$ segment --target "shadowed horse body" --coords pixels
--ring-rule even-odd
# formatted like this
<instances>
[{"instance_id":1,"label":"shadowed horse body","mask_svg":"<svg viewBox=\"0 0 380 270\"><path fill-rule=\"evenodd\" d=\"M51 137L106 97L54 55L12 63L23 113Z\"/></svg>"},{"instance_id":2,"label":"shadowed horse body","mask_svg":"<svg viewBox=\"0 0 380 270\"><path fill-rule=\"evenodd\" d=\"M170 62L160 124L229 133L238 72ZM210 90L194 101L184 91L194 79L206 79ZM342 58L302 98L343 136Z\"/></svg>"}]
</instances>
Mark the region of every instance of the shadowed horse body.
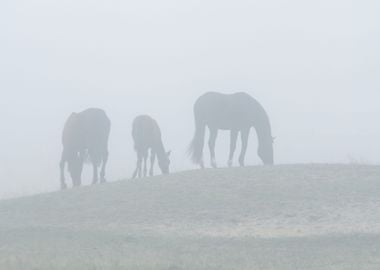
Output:
<instances>
[{"instance_id":1,"label":"shadowed horse body","mask_svg":"<svg viewBox=\"0 0 380 270\"><path fill-rule=\"evenodd\" d=\"M108 160L108 141L111 127L111 123L105 112L101 109L91 108L79 113L72 113L65 124L62 137L63 149L60 165L61 175L61 188L66 190L67 186L65 180L65 165L68 164L68 170L72 179L74 188L81 185L81 176L83 168L83 164L87 159L93 164L93 184L98 183L99 179L98 168L101 164L100 179L101 182L105 182L106 165Z\"/></svg>"},{"instance_id":2,"label":"shadowed horse body","mask_svg":"<svg viewBox=\"0 0 380 270\"><path fill-rule=\"evenodd\" d=\"M147 165L148 153L150 149L150 168L149 175L153 177L154 171L154 165L156 157L157 156L159 166L163 174L168 174L169 170L170 160L169 161L170 151L166 153L163 143L160 129L156 121L149 116L145 115L137 116L133 122L132 135L134 142L134 147L136 151L137 155L137 163L135 171L132 178L147 176ZM144 165L142 164L144 161Z\"/></svg>"},{"instance_id":3,"label":"shadowed horse body","mask_svg":"<svg viewBox=\"0 0 380 270\"><path fill-rule=\"evenodd\" d=\"M248 140L251 127L254 127L256 131L259 145L258 150L258 154L265 165L273 165L273 140L269 118L263 107L252 97L246 93L224 94L213 92L208 92L199 98L194 105L195 131L194 137L189 149L190 154L193 162L204 168L203 154L205 131L207 126L210 132L209 145L212 167L217 167L215 157L215 144L218 133L218 130L229 130L231 133L230 150L228 166L232 166L236 144L239 133L241 134L242 150L239 159L239 164L243 167L248 144Z\"/></svg>"}]
</instances>

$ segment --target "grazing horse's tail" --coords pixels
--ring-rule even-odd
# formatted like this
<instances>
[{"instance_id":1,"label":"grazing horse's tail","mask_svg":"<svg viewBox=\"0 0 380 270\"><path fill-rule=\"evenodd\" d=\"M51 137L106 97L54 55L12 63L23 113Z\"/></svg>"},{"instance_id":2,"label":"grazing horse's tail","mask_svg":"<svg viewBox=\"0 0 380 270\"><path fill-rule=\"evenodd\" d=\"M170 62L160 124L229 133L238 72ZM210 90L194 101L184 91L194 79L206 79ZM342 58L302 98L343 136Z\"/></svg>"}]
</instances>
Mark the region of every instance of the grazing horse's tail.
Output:
<instances>
[{"instance_id":1,"label":"grazing horse's tail","mask_svg":"<svg viewBox=\"0 0 380 270\"><path fill-rule=\"evenodd\" d=\"M189 155L194 163L203 166L203 161L202 163L205 132L205 127L206 127L200 120L195 117L195 132L194 137L189 147L188 152Z\"/></svg>"}]
</instances>

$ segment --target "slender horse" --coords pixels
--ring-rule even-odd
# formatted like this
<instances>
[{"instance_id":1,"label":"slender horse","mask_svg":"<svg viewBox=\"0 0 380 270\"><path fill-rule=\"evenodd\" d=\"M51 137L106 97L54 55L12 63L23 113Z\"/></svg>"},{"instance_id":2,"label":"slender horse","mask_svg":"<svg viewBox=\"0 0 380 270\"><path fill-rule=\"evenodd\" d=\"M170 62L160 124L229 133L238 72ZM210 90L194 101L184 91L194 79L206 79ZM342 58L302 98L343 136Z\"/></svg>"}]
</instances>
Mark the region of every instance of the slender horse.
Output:
<instances>
[{"instance_id":1,"label":"slender horse","mask_svg":"<svg viewBox=\"0 0 380 270\"><path fill-rule=\"evenodd\" d=\"M239 159L240 166L245 166L245 157L247 149L249 135L251 127L255 128L258 138L259 145L258 150L258 154L265 165L273 165L273 140L269 118L266 112L259 102L246 93L242 92L228 95L214 92L208 92L199 98L194 105L195 131L194 137L189 149L189 153L194 163L199 165L204 168L203 154L205 131L207 126L210 132L209 145L211 160L211 167L217 167L215 156L215 144L219 129L222 130L229 130L231 134L229 159L228 166L232 167L238 134L241 133L242 149Z\"/></svg>"},{"instance_id":2,"label":"slender horse","mask_svg":"<svg viewBox=\"0 0 380 270\"><path fill-rule=\"evenodd\" d=\"M157 155L159 166L163 174L168 174L169 170L170 160L169 161L170 151L166 153L163 143L160 129L156 121L149 116L145 115L137 116L133 122L132 135L134 141L134 145L137 155L137 165L132 178L147 176L147 165L148 153L150 149L150 168L149 175L153 177L154 171L154 164ZM144 167L142 173L142 164L144 161Z\"/></svg>"},{"instance_id":3,"label":"slender horse","mask_svg":"<svg viewBox=\"0 0 380 270\"><path fill-rule=\"evenodd\" d=\"M65 124L62 137L63 149L60 165L61 179L61 189L66 189L67 187L65 180L65 170L66 162L68 165L68 170L72 179L74 188L81 185L81 176L83 168L83 163L88 159L93 164L93 184L98 183L99 179L98 168L101 164L100 182L105 182L106 167L108 159L108 141L111 127L111 123L105 112L101 109L91 108L79 113L72 113Z\"/></svg>"}]
</instances>

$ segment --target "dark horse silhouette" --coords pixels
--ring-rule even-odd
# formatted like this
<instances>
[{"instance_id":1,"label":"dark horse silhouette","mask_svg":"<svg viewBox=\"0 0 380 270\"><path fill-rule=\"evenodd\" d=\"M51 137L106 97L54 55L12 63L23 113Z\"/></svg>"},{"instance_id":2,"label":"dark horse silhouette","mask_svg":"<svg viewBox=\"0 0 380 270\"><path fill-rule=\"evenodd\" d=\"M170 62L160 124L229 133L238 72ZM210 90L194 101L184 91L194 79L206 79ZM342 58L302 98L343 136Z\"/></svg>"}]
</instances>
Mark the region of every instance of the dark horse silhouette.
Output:
<instances>
[{"instance_id":1,"label":"dark horse silhouette","mask_svg":"<svg viewBox=\"0 0 380 270\"><path fill-rule=\"evenodd\" d=\"M64 189L68 188L65 182L65 164L68 163L68 169L72 179L74 188L81 185L81 176L84 162L88 158L91 162L93 166L93 185L99 181L98 168L101 164L100 181L105 183L105 173L108 156L108 142L110 131L111 123L105 112L101 109L91 108L79 113L72 113L65 124L62 137L63 149L60 165L61 175L61 188Z\"/></svg>"},{"instance_id":2,"label":"dark horse silhouette","mask_svg":"<svg viewBox=\"0 0 380 270\"><path fill-rule=\"evenodd\" d=\"M149 116L145 115L142 115L135 118L133 125L132 136L134 141L134 145L137 155L137 163L135 171L132 178L147 176L147 166L148 152L150 148L150 168L149 175L153 177L153 172L156 155L157 157L159 166L163 174L168 174L169 170L170 160L169 161L170 151L166 152L162 141L161 132L159 127L156 121ZM144 164L143 175L142 172L142 163L144 160Z\"/></svg>"},{"instance_id":3,"label":"dark horse silhouette","mask_svg":"<svg viewBox=\"0 0 380 270\"><path fill-rule=\"evenodd\" d=\"M219 128L220 130L230 130L231 134L230 151L228 166L232 166L233 158L236 147L237 136L239 132L241 133L242 149L239 160L240 165L244 166L245 156L248 144L248 140L251 127L255 127L258 137L259 146L258 149L258 154L265 165L273 165L273 140L269 118L263 107L252 97L245 93L237 93L228 95L214 92L209 92L200 97L196 102L194 106L195 128L196 128L194 137L189 149L189 153L194 163L199 165L204 169L203 154L205 131L207 125L210 132L209 144L212 167L216 167L215 154L215 144Z\"/></svg>"}]
</instances>

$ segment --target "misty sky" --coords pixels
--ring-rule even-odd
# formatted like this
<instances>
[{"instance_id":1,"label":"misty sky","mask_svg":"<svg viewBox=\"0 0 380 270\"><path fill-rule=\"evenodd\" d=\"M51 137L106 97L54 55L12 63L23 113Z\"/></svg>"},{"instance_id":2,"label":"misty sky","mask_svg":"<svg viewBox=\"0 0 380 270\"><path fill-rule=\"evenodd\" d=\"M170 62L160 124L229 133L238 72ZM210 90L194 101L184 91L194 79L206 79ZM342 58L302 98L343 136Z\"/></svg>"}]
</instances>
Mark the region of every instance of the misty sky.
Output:
<instances>
[{"instance_id":1,"label":"misty sky","mask_svg":"<svg viewBox=\"0 0 380 270\"><path fill-rule=\"evenodd\" d=\"M192 106L197 97L207 91L233 92L246 91L259 100L267 110L272 120L273 135L277 137L275 147L275 163L380 163L380 18L380 3L376 1L321 0L317 1L292 0L246 1L205 0L201 1L149 0L132 1L36 0L1 0L0 5L0 180L0 198L53 190L59 187L58 163L61 150L61 133L64 122L70 113L90 107L100 107L106 110L112 122L108 179L113 180L129 177L134 169L135 159L130 132L132 119L139 114L149 114L160 122L166 147L173 151L172 169L176 171L193 168L186 156L186 150L193 134ZM228 133L222 133L218 142L217 157L219 165L226 165ZM256 154L256 137L252 132L246 163L252 165L261 163ZM89 168L85 175L85 183L90 183L91 175Z\"/></svg>"}]
</instances>

